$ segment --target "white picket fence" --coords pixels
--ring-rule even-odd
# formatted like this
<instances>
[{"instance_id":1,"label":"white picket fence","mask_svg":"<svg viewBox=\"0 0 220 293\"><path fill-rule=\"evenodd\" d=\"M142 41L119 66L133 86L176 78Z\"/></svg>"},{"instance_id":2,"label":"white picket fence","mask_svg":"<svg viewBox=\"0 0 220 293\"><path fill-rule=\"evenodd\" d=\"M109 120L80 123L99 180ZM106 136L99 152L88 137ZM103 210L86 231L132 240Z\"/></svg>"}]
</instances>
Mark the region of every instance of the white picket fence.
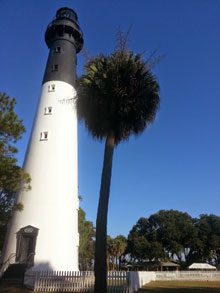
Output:
<instances>
[{"instance_id":1,"label":"white picket fence","mask_svg":"<svg viewBox=\"0 0 220 293\"><path fill-rule=\"evenodd\" d=\"M32 287L33 287L34 291L39 292L93 292L94 282L94 272L80 272L50 271L43 271L39 272L30 272L25 275L26 281L26 285L28 285L28 279L29 281L29 287ZM129 293L129 280L127 272L108 272L108 277L107 281L108 287L108 293Z\"/></svg>"},{"instance_id":2,"label":"white picket fence","mask_svg":"<svg viewBox=\"0 0 220 293\"><path fill-rule=\"evenodd\" d=\"M108 272L108 293L132 293L136 292L144 285L152 281L163 281L167 280L184 281L220 281L220 272L193 271L153 272L146 271L138 272L129 272L115 271L113 272ZM24 284L37 292L84 292L93 293L94 281L94 272L82 272L48 271L35 272L33 271L26 271Z\"/></svg>"},{"instance_id":3,"label":"white picket fence","mask_svg":"<svg viewBox=\"0 0 220 293\"><path fill-rule=\"evenodd\" d=\"M163 271L165 272L155 272L155 280L160 281L172 280L181 281L220 281L220 272L218 271L179 271L167 272Z\"/></svg>"}]
</instances>

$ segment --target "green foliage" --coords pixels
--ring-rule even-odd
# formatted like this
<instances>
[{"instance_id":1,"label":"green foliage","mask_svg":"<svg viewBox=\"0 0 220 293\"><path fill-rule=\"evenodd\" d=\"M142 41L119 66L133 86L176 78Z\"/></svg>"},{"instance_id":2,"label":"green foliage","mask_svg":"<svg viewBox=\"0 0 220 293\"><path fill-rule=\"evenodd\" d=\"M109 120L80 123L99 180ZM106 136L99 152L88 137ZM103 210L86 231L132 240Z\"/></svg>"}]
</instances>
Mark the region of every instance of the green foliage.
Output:
<instances>
[{"instance_id":1,"label":"green foliage","mask_svg":"<svg viewBox=\"0 0 220 293\"><path fill-rule=\"evenodd\" d=\"M118 237L112 238L109 236L108 235L107 242L107 253L108 261L107 259L108 265L108 270L113 270L117 269L120 270L121 266L121 262L126 250L127 246L127 240L124 236L120 235L116 236Z\"/></svg>"},{"instance_id":2,"label":"green foliage","mask_svg":"<svg viewBox=\"0 0 220 293\"><path fill-rule=\"evenodd\" d=\"M0 93L0 227L1 231L0 242L0 251L2 247L6 230L6 226L9 219L13 210L22 210L22 205L18 203L15 205L15 194L21 189L30 189L30 179L29 175L22 170L17 164L17 161L15 157L17 150L14 145L22 136L25 130L21 120L18 117L14 110L15 105L16 103L15 99L10 99L6 94Z\"/></svg>"},{"instance_id":3,"label":"green foliage","mask_svg":"<svg viewBox=\"0 0 220 293\"><path fill-rule=\"evenodd\" d=\"M130 253L134 260L136 259L139 261L145 260L147 259L151 261L152 260L164 259L165 257L165 253L161 244L157 239L156 230L153 229L150 224L148 219L146 218L140 218L135 226L133 227L128 236L128 247L127 252Z\"/></svg>"},{"instance_id":4,"label":"green foliage","mask_svg":"<svg viewBox=\"0 0 220 293\"><path fill-rule=\"evenodd\" d=\"M78 215L79 233L79 266L80 270L85 271L92 270L92 268L94 260L94 241L95 231L92 222L86 220L86 216L84 211L80 208L79 211Z\"/></svg>"},{"instance_id":5,"label":"green foliage","mask_svg":"<svg viewBox=\"0 0 220 293\"><path fill-rule=\"evenodd\" d=\"M149 221L153 227L156 231L158 240L163 246L166 252L172 258L176 256L180 263L184 255L182 252L184 251L184 248L188 248L191 245L196 233L192 220L191 216L186 213L181 212L173 210L167 211L162 210L157 213L149 217Z\"/></svg>"},{"instance_id":6,"label":"green foliage","mask_svg":"<svg viewBox=\"0 0 220 293\"><path fill-rule=\"evenodd\" d=\"M220 265L220 217L215 215L210 215L202 214L199 219L194 219L194 224L197 231L197 236L196 240L193 244L192 250L191 250L188 258L188 262L210 262L216 265Z\"/></svg>"},{"instance_id":7,"label":"green foliage","mask_svg":"<svg viewBox=\"0 0 220 293\"><path fill-rule=\"evenodd\" d=\"M86 126L93 137L100 139L106 138L110 133L114 136L116 144L123 140L127 140L131 134L139 134L154 120L159 104L159 86L155 78L151 72L147 62L144 61L142 55L133 52L128 50L122 51L118 50L108 56L100 55L90 60L85 67L85 74L80 78L79 82L78 93L79 97L77 101L78 116L84 120Z\"/></svg>"},{"instance_id":8,"label":"green foliage","mask_svg":"<svg viewBox=\"0 0 220 293\"><path fill-rule=\"evenodd\" d=\"M22 120L20 120L14 111L14 107L15 107L16 102L15 98L11 99L5 94L0 92L0 122L1 120L0 129L0 146L1 154L5 154L16 153L16 150L11 143L14 143L18 141L21 137L25 130L25 129L22 123Z\"/></svg>"},{"instance_id":9,"label":"green foliage","mask_svg":"<svg viewBox=\"0 0 220 293\"><path fill-rule=\"evenodd\" d=\"M193 219L189 214L174 210L162 210L146 218L141 217L133 227L128 236L128 246L127 253L131 255L133 261L137 260L139 261L148 260L150 261L171 259L170 260L178 261L184 268L194 262L208 262L216 265L216 266L220 264L220 217L213 215L201 215L199 219Z\"/></svg>"}]
</instances>

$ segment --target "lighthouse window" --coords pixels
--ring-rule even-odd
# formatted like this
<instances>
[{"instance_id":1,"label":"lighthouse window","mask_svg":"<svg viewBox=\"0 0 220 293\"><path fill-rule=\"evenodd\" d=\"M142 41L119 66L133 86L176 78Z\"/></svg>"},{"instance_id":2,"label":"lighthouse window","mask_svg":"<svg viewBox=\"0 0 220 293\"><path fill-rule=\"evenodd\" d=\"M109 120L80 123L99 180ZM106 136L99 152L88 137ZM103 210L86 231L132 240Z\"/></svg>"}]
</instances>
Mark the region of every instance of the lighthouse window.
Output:
<instances>
[{"instance_id":1,"label":"lighthouse window","mask_svg":"<svg viewBox=\"0 0 220 293\"><path fill-rule=\"evenodd\" d=\"M52 65L52 71L58 71L58 65L56 64L57 65Z\"/></svg>"},{"instance_id":2,"label":"lighthouse window","mask_svg":"<svg viewBox=\"0 0 220 293\"><path fill-rule=\"evenodd\" d=\"M46 131L40 133L40 140L43 141L48 140L48 132L44 132Z\"/></svg>"},{"instance_id":3,"label":"lighthouse window","mask_svg":"<svg viewBox=\"0 0 220 293\"><path fill-rule=\"evenodd\" d=\"M44 114L45 115L51 115L52 113L52 107L45 107L44 111L45 109Z\"/></svg>"},{"instance_id":4,"label":"lighthouse window","mask_svg":"<svg viewBox=\"0 0 220 293\"><path fill-rule=\"evenodd\" d=\"M48 92L54 92L55 90L55 84L52 84L48 86Z\"/></svg>"},{"instance_id":5,"label":"lighthouse window","mask_svg":"<svg viewBox=\"0 0 220 293\"><path fill-rule=\"evenodd\" d=\"M57 46L59 47L55 47L54 52L56 53L60 53L61 51L61 47Z\"/></svg>"}]
</instances>

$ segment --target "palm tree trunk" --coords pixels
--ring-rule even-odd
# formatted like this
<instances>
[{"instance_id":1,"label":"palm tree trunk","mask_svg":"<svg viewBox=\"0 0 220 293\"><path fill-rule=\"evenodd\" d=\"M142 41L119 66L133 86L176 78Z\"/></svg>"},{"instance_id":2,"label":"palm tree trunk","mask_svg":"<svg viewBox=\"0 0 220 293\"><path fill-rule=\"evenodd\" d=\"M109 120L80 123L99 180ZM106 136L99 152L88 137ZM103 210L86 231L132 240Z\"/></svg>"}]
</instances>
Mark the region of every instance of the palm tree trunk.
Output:
<instances>
[{"instance_id":1,"label":"palm tree trunk","mask_svg":"<svg viewBox=\"0 0 220 293\"><path fill-rule=\"evenodd\" d=\"M107 266L106 262L107 258L107 218L109 198L110 190L111 176L113 155L115 143L115 139L113 135L109 135L106 139L105 148L104 159L102 173L100 192L98 209L96 223L96 231L95 254L95 280L94 293L107 293Z\"/></svg>"}]
</instances>

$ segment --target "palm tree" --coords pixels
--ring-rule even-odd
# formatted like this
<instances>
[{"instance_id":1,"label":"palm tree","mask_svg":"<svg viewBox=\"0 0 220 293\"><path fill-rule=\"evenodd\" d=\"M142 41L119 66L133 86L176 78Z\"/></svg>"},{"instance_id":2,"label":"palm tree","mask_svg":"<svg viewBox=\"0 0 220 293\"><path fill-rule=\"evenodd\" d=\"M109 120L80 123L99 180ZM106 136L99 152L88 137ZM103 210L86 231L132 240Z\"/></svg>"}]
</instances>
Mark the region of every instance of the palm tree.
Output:
<instances>
[{"instance_id":1,"label":"palm tree","mask_svg":"<svg viewBox=\"0 0 220 293\"><path fill-rule=\"evenodd\" d=\"M122 257L126 250L127 246L127 240L124 236L120 235L116 236L118 237L112 238L109 236L107 236L107 249L109 266L109 268L111 264L111 269L114 270L120 270L121 266L121 261Z\"/></svg>"},{"instance_id":2,"label":"palm tree","mask_svg":"<svg viewBox=\"0 0 220 293\"><path fill-rule=\"evenodd\" d=\"M114 149L121 141L128 140L131 135L137 135L143 132L146 127L154 120L159 104L159 86L157 81L151 71L150 62L144 60L142 54L136 54L128 49L124 46L120 46L111 55L100 55L87 61L84 74L79 80L77 105L78 117L83 120L87 129L93 138L101 140L105 139L105 148L99 200L96 223L95 265L95 285L94 289L96 293L107 293L106 241L107 233L107 217L111 178L112 162Z\"/></svg>"}]
</instances>

